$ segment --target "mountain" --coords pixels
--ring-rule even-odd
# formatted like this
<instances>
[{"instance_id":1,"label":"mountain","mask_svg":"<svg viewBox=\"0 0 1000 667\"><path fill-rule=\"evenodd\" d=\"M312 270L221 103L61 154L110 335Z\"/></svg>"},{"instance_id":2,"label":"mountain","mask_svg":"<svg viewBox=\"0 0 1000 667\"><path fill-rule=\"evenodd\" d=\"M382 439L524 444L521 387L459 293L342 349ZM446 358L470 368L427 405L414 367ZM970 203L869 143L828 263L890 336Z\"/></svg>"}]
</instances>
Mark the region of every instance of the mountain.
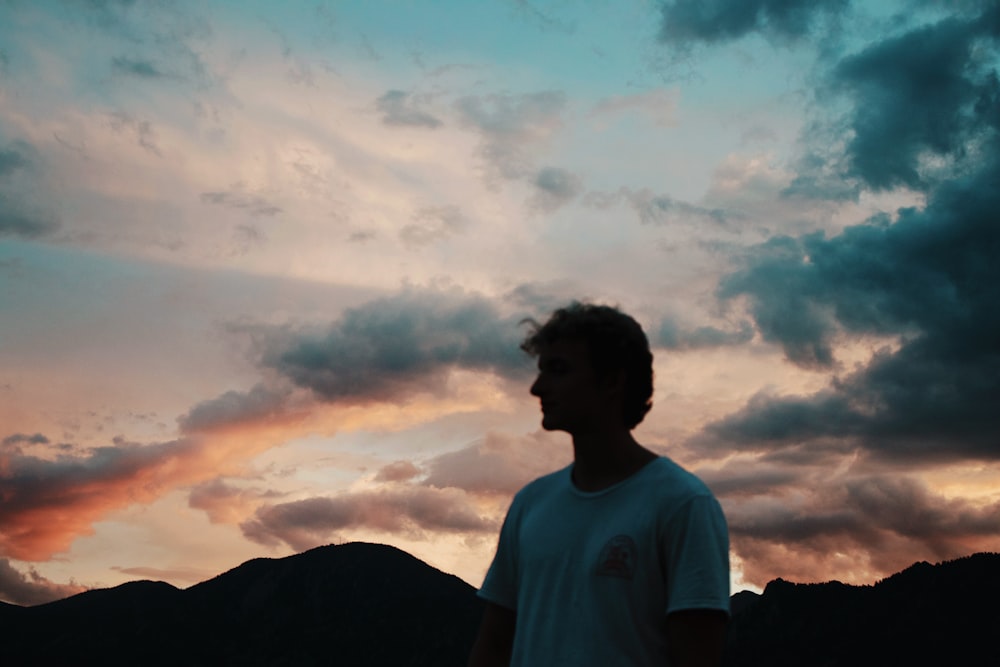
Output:
<instances>
[{"instance_id":1,"label":"mountain","mask_svg":"<svg viewBox=\"0 0 1000 667\"><path fill-rule=\"evenodd\" d=\"M162 582L138 581L107 589L90 591L52 603L0 612L0 665L344 665L351 666L415 665L441 667L464 665L482 613L473 588L456 577L437 570L398 549L382 545L353 543L319 548L282 559L254 559L215 578L182 591Z\"/></svg>"},{"instance_id":2,"label":"mountain","mask_svg":"<svg viewBox=\"0 0 1000 667\"><path fill-rule=\"evenodd\" d=\"M851 586L836 582L820 584L793 584L780 579L770 582L760 596L737 594L733 599L733 617L729 629L724 661L725 667L863 667L953 665L967 667L1000 666L1000 553L983 553L935 565L921 562L872 586Z\"/></svg>"},{"instance_id":3,"label":"mountain","mask_svg":"<svg viewBox=\"0 0 1000 667\"><path fill-rule=\"evenodd\" d=\"M255 665L434 666L464 665L483 610L472 587L390 546L360 543L323 547L280 559L256 559L183 591L163 582L137 581L109 589L94 590L44 605L25 607L0 603L0 665ZM839 667L953 665L968 667L1000 665L1000 606L1000 554L980 554L936 565L921 562L871 586L851 586L840 583L796 584L776 579L760 595L746 591L735 594L723 667Z\"/></svg>"}]
</instances>

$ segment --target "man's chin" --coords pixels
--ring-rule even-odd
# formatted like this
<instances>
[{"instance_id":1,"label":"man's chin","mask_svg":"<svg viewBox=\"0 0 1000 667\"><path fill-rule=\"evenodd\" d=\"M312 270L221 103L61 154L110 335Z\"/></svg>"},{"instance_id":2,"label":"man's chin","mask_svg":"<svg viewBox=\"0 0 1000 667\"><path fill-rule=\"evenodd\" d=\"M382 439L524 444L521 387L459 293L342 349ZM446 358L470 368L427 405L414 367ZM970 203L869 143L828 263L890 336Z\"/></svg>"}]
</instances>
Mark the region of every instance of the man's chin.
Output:
<instances>
[{"instance_id":1,"label":"man's chin","mask_svg":"<svg viewBox=\"0 0 1000 667\"><path fill-rule=\"evenodd\" d=\"M547 431L559 431L564 429L556 420L550 417L543 416L541 423L542 428Z\"/></svg>"}]
</instances>

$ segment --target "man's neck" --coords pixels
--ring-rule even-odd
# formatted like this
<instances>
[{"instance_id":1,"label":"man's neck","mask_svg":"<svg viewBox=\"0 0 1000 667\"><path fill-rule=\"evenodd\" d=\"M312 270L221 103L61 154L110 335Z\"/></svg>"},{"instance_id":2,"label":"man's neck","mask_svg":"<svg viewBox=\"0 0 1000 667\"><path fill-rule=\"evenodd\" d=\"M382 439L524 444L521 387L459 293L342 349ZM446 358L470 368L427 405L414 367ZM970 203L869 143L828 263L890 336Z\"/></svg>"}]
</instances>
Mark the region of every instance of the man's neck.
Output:
<instances>
[{"instance_id":1,"label":"man's neck","mask_svg":"<svg viewBox=\"0 0 1000 667\"><path fill-rule=\"evenodd\" d=\"M658 456L640 445L627 429L609 429L602 431L595 431L573 435L574 460L572 479L575 486L582 491L598 491L613 485L627 478Z\"/></svg>"}]
</instances>

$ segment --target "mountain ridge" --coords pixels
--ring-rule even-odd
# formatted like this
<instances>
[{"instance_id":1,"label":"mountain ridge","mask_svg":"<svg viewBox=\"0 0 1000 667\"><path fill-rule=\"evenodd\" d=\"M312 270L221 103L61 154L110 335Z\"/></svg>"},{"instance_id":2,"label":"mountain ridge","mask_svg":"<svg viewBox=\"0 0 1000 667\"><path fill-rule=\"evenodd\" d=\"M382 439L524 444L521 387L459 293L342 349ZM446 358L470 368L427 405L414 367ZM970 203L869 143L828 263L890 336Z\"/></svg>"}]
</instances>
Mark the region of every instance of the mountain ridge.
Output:
<instances>
[{"instance_id":1,"label":"mountain ridge","mask_svg":"<svg viewBox=\"0 0 1000 667\"><path fill-rule=\"evenodd\" d=\"M473 587L395 547L358 542L318 548L283 558L255 558L183 590L162 581L140 580L105 589L92 590L30 608L0 603L5 639L0 645L0 663L14 665L88 664L207 665L422 665L437 667L464 665L483 609ZM925 664L1000 665L1000 650L991 639L1000 625L1000 553L981 553L933 565L922 561L870 585L855 586L839 582L793 583L779 578L769 582L761 594L742 590L731 597L732 616L723 666L824 667L904 664L913 667Z\"/></svg>"}]
</instances>

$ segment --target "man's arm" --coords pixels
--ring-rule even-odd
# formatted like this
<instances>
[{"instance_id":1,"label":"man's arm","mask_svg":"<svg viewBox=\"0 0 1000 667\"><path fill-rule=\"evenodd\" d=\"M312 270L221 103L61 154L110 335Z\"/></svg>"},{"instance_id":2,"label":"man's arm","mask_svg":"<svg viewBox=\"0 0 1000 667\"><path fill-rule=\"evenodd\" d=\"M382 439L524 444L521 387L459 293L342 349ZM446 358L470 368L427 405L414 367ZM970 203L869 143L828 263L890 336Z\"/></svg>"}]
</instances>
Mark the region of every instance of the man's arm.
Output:
<instances>
[{"instance_id":1,"label":"man's arm","mask_svg":"<svg viewBox=\"0 0 1000 667\"><path fill-rule=\"evenodd\" d=\"M665 629L672 667L720 667L728 618L726 613L720 610L695 610L676 611L666 616Z\"/></svg>"},{"instance_id":2,"label":"man's arm","mask_svg":"<svg viewBox=\"0 0 1000 667\"><path fill-rule=\"evenodd\" d=\"M473 646L468 663L468 667L507 667L510 663L516 619L516 615L514 611L487 601L483 618L476 641Z\"/></svg>"}]
</instances>

